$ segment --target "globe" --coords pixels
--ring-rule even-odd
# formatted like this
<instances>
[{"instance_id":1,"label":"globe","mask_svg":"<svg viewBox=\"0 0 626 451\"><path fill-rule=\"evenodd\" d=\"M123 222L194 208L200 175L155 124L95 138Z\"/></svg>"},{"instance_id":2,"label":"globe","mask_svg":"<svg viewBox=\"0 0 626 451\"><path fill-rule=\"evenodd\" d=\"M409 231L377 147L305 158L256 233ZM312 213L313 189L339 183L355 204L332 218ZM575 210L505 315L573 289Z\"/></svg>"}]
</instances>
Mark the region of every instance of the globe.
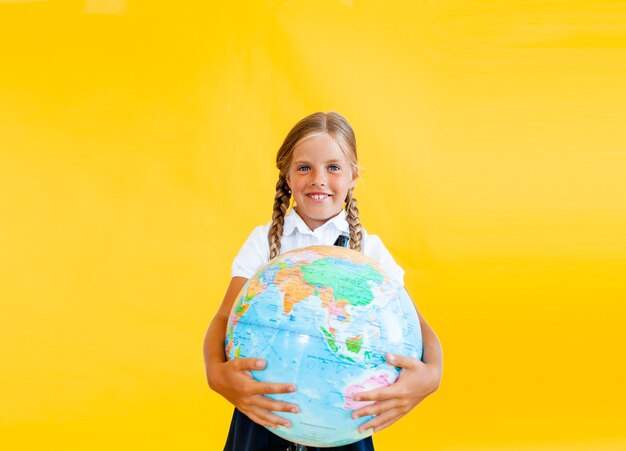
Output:
<instances>
[{"instance_id":1,"label":"globe","mask_svg":"<svg viewBox=\"0 0 626 451\"><path fill-rule=\"evenodd\" d=\"M376 261L359 252L336 246L311 246L282 254L269 262L247 281L232 308L226 332L226 354L229 359L244 357L264 358L267 366L262 370L252 372L252 376L259 381L292 383L297 386L294 393L267 395L275 399L299 405L299 414L276 412L293 423L291 428L279 427L271 431L287 440L307 446L326 447L346 445L371 435L371 430L359 433L357 428L372 417L351 418L352 411L368 403L354 401L355 394L395 383L400 369L386 363L386 352L422 359L422 340L418 317L412 302L405 289L384 272Z\"/></svg>"}]
</instances>

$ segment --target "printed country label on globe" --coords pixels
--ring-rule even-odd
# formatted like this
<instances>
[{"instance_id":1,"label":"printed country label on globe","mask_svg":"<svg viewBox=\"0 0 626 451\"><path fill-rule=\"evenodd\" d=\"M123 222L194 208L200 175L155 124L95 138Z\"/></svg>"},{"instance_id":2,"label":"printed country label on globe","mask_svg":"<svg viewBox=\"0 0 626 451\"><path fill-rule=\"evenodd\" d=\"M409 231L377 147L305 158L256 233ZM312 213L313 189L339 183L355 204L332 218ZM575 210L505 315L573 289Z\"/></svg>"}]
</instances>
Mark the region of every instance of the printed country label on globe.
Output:
<instances>
[{"instance_id":1,"label":"printed country label on globe","mask_svg":"<svg viewBox=\"0 0 626 451\"><path fill-rule=\"evenodd\" d=\"M291 421L292 428L280 427L272 432L288 440L309 446L341 446L371 435L371 430L360 435L356 429L371 417L351 420L351 412L366 404L352 399L356 393L390 385L398 378L399 370L385 362L386 352L422 358L422 341L418 317L410 297L401 285L387 276L376 261L359 252L336 246L312 246L280 255L261 268L244 286L232 309L226 332L226 354L228 358L251 357L266 359L267 363L265 370L251 372L253 377L259 381L294 383L297 388L296 393L271 395L275 399L296 404L300 407L300 414L277 413Z\"/></svg>"}]
</instances>

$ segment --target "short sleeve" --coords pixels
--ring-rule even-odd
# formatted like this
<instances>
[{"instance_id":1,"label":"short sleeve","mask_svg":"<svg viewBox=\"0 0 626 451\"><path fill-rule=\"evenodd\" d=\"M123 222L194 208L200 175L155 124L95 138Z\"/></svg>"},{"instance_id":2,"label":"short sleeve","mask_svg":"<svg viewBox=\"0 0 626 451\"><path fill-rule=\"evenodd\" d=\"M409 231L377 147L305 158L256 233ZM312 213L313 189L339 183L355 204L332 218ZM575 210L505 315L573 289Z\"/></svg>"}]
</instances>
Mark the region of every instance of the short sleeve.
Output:
<instances>
[{"instance_id":1,"label":"short sleeve","mask_svg":"<svg viewBox=\"0 0 626 451\"><path fill-rule=\"evenodd\" d=\"M378 262L386 273L394 280L404 286L404 271L402 267L398 265L379 237L375 235L368 235L365 244L364 254L378 261Z\"/></svg>"},{"instance_id":2,"label":"short sleeve","mask_svg":"<svg viewBox=\"0 0 626 451\"><path fill-rule=\"evenodd\" d=\"M268 226L259 226L254 229L245 242L238 253L233 262L231 273L233 277L239 276L240 277L251 278L263 265L269 261Z\"/></svg>"}]
</instances>

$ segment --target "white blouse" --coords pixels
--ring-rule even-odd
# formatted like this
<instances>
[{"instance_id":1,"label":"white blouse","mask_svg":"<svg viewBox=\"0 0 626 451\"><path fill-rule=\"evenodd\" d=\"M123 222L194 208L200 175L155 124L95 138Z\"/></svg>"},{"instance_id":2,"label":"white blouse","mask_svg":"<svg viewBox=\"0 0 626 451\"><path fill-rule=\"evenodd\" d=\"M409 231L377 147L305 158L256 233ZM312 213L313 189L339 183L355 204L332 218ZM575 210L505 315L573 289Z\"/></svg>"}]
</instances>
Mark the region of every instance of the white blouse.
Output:
<instances>
[{"instance_id":1,"label":"white blouse","mask_svg":"<svg viewBox=\"0 0 626 451\"><path fill-rule=\"evenodd\" d=\"M349 227L344 210L321 226L312 231L293 208L285 217L283 233L281 240L281 254L296 249L314 245L333 245L340 235L349 235ZM232 277L238 276L250 279L269 259L269 246L268 235L271 223L256 227L249 236L232 263ZM378 236L374 235L369 235L363 229L362 244L362 250L364 254L376 260L390 277L403 285L404 271L395 261Z\"/></svg>"}]
</instances>

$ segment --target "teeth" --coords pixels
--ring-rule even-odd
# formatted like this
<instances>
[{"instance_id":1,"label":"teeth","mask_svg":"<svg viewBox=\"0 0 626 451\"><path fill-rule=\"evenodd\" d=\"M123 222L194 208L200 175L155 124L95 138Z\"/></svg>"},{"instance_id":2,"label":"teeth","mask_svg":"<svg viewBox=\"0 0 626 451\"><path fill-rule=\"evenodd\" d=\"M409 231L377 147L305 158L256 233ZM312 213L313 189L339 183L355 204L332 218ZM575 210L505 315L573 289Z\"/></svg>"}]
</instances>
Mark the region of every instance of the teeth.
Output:
<instances>
[{"instance_id":1,"label":"teeth","mask_svg":"<svg viewBox=\"0 0 626 451\"><path fill-rule=\"evenodd\" d=\"M327 197L327 195L325 195L313 194L309 196L316 200L321 200Z\"/></svg>"}]
</instances>

